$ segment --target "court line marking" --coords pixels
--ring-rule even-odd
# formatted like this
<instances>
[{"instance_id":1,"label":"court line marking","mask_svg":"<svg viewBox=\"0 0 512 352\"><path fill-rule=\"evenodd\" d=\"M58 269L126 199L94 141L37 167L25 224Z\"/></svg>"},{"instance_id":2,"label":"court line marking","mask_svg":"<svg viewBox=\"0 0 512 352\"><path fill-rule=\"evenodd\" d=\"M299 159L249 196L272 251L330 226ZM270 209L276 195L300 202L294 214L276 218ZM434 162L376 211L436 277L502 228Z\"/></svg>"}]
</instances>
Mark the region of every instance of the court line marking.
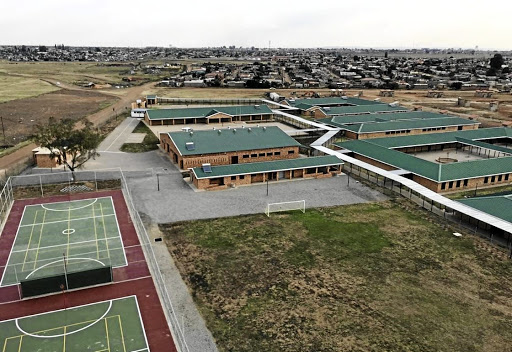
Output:
<instances>
[{"instance_id":1,"label":"court line marking","mask_svg":"<svg viewBox=\"0 0 512 352\"><path fill-rule=\"evenodd\" d=\"M20 270L24 271L24 268L28 253L28 251L30 247L31 241L33 234L35 226L32 226L32 228L30 234L29 240L28 242L26 251L22 265L22 269ZM37 218L37 216L39 212L37 209L36 212L34 219L35 221ZM43 216L43 220L44 222L44 218ZM19 262L18 264L20 264ZM18 229L19 231L19 228Z\"/></svg>"},{"instance_id":2,"label":"court line marking","mask_svg":"<svg viewBox=\"0 0 512 352\"><path fill-rule=\"evenodd\" d=\"M12 253L12 251L16 242L17 237L20 229L20 227L18 226L15 237L12 244L11 249L9 253L8 259L6 263L4 272L2 274L2 278L0 281L0 287L3 287L3 282L6 275L7 270ZM26 211L27 207L26 206L23 210L21 220L20 218L20 223L22 221Z\"/></svg>"},{"instance_id":3,"label":"court line marking","mask_svg":"<svg viewBox=\"0 0 512 352\"><path fill-rule=\"evenodd\" d=\"M95 198L92 202L86 205L80 207L74 208L69 207L68 209L54 209L48 208L44 205L47 204L54 204L52 203L47 203L39 204L42 208L51 211L58 211L56 212L63 211L67 211L78 210L83 209L90 206L94 204L98 201L98 198Z\"/></svg>"},{"instance_id":4,"label":"court line marking","mask_svg":"<svg viewBox=\"0 0 512 352\"><path fill-rule=\"evenodd\" d=\"M60 259L43 265L34 270L28 274L25 278L26 279L28 279L33 274L39 270L49 265L61 262L64 259ZM106 265L102 262L98 260L90 258L69 258L68 256L67 261L72 260L89 260L94 261L99 263L103 266L105 266Z\"/></svg>"},{"instance_id":5,"label":"court line marking","mask_svg":"<svg viewBox=\"0 0 512 352\"><path fill-rule=\"evenodd\" d=\"M73 259L74 258L78 259L77 256L87 255L96 253L96 251L92 252L77 253L77 254L73 256L74 255L69 256L68 259L71 258ZM122 247L119 247L111 249L113 251L122 249ZM117 268L126 266L128 265L122 265L118 266L114 266L113 268ZM47 261L55 259L56 258L47 258L49 259L44 259ZM28 264L29 263L33 263L33 261L30 261L26 263ZM88 259L93 260L92 258L85 258L83 259ZM60 258L59 261L63 260L63 258ZM65 244L64 245L65 247Z\"/></svg>"},{"instance_id":6,"label":"court line marking","mask_svg":"<svg viewBox=\"0 0 512 352\"><path fill-rule=\"evenodd\" d=\"M15 318L17 319L14 319L17 329L22 333L28 336L38 338L51 338L67 336L65 334L49 335L42 335L32 334L25 331L20 327L18 322L19 318ZM67 335L71 335L84 330L94 325L105 318L106 315L110 312L112 305L112 300L109 301L109 306L108 308L102 316L95 321L90 324L85 326L85 327L75 330L69 333L67 333ZM108 333L107 336L108 338Z\"/></svg>"},{"instance_id":7,"label":"court line marking","mask_svg":"<svg viewBox=\"0 0 512 352\"><path fill-rule=\"evenodd\" d=\"M55 248L57 247L66 246L66 244L61 244L57 245L47 246L38 247L41 249ZM97 242L95 241L97 240L88 240L86 241L82 241L72 242L71 245L87 243L92 242ZM101 241L112 239L117 239L120 237L118 236L114 236L112 237L108 237L105 239L98 239L97 241ZM12 252L14 253L25 252L25 249L21 250L16 250ZM32 251L37 249L35 248L33 248L29 250ZM134 246L129 246L132 247Z\"/></svg>"},{"instance_id":8,"label":"court line marking","mask_svg":"<svg viewBox=\"0 0 512 352\"><path fill-rule=\"evenodd\" d=\"M124 338L124 334L122 324L121 317L120 315L116 316L118 317L119 324L121 335L121 339L123 347L124 352L126 352L126 348Z\"/></svg>"},{"instance_id":9,"label":"court line marking","mask_svg":"<svg viewBox=\"0 0 512 352\"><path fill-rule=\"evenodd\" d=\"M42 237L43 235L43 231L44 225L42 225L40 229L39 239L37 247L36 255L34 261L34 265L33 269L35 269L37 265L37 259L39 254L39 250L41 242ZM43 220L43 224L46 217L47 210L44 210ZM22 268L22 272L25 265L25 260ZM28 246L27 250L27 254L28 254L28 250L30 246ZM26 260L26 257L25 258Z\"/></svg>"},{"instance_id":10,"label":"court line marking","mask_svg":"<svg viewBox=\"0 0 512 352\"><path fill-rule=\"evenodd\" d=\"M21 225L18 227L25 227L41 225L52 224L66 222L69 220L57 220L55 221L50 221L42 223L37 223L31 224ZM76 221L85 220L102 217L100 216L91 216L93 217L74 218L69 221ZM102 216L106 217L113 216L116 214L112 213L114 214L108 214Z\"/></svg>"},{"instance_id":11,"label":"court line marking","mask_svg":"<svg viewBox=\"0 0 512 352\"><path fill-rule=\"evenodd\" d=\"M34 204L32 205L26 205L23 210L21 219L18 225L17 231L9 253L8 259L4 267L5 269L2 275L2 279L0 281L0 287L7 287L14 286L18 284L18 282L8 284L4 284L3 282L5 278L8 267L14 264L8 265L11 258L13 248L16 243L20 229L20 225L24 219L26 209L30 207L38 206L41 204ZM123 251L125 261L124 265L113 266L113 268L119 268L128 266L129 264L127 260L126 253L124 250L124 245L123 240L120 229L118 219L117 221L116 208L112 196L107 196L103 197L98 197L95 199L109 199L115 214L116 220L118 231L118 236L115 238L119 238L121 243L122 247L118 248L115 248L115 250L122 249ZM84 200L83 199L79 200L68 201L56 202L52 203L63 203L74 202ZM77 255L89 254L91 253L83 253ZM140 244L135 246L140 246L142 245ZM45 203L48 204L53 204L51 203ZM20 264L18 263L13 265Z\"/></svg>"},{"instance_id":12,"label":"court line marking","mask_svg":"<svg viewBox=\"0 0 512 352\"><path fill-rule=\"evenodd\" d=\"M105 319L105 328L106 334L107 346L107 350L110 351L110 342L108 330L108 321L109 320Z\"/></svg>"},{"instance_id":13,"label":"court line marking","mask_svg":"<svg viewBox=\"0 0 512 352\"><path fill-rule=\"evenodd\" d=\"M115 221L116 219L117 230L121 244L121 246L123 249L123 253L125 265L128 265L128 262L125 250L124 249L124 244L123 239L120 228L119 223L117 216L117 212L115 211L114 210ZM129 219L132 224L132 226L136 233L135 225L133 224L133 220L130 215L129 212L127 212ZM112 203L115 210L115 208L114 203L112 198ZM138 240L138 235L137 238Z\"/></svg>"},{"instance_id":14,"label":"court line marking","mask_svg":"<svg viewBox=\"0 0 512 352\"><path fill-rule=\"evenodd\" d=\"M135 301L138 313L139 319L144 337L145 341L145 345L149 351L149 346L145 330L146 331L140 310L138 302L137 296L135 296ZM158 298L158 292L157 294L157 300ZM143 348L142 350L144 350Z\"/></svg>"}]
</instances>

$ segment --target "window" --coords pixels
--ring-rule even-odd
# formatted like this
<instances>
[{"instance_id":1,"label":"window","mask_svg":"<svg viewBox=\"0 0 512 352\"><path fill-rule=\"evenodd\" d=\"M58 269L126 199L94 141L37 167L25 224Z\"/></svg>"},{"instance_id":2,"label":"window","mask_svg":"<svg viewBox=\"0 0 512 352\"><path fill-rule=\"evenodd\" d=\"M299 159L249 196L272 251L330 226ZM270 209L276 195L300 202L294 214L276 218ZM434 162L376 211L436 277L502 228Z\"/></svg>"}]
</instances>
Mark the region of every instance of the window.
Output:
<instances>
[{"instance_id":1,"label":"window","mask_svg":"<svg viewBox=\"0 0 512 352\"><path fill-rule=\"evenodd\" d=\"M244 160L245 158L249 158L249 155L245 154L243 156Z\"/></svg>"},{"instance_id":2,"label":"window","mask_svg":"<svg viewBox=\"0 0 512 352\"><path fill-rule=\"evenodd\" d=\"M498 178L498 182L501 182L502 180L502 175L499 175Z\"/></svg>"},{"instance_id":3,"label":"window","mask_svg":"<svg viewBox=\"0 0 512 352\"><path fill-rule=\"evenodd\" d=\"M240 180L243 180L245 177L245 175L241 175L239 176Z\"/></svg>"},{"instance_id":4,"label":"window","mask_svg":"<svg viewBox=\"0 0 512 352\"><path fill-rule=\"evenodd\" d=\"M256 152L255 154L254 152L252 155L251 153L251 158L256 158L257 156Z\"/></svg>"},{"instance_id":5,"label":"window","mask_svg":"<svg viewBox=\"0 0 512 352\"><path fill-rule=\"evenodd\" d=\"M446 184L444 181L441 185L441 189L444 190L446 189Z\"/></svg>"},{"instance_id":6,"label":"window","mask_svg":"<svg viewBox=\"0 0 512 352\"><path fill-rule=\"evenodd\" d=\"M449 184L448 188L450 189L453 188L453 181L450 181Z\"/></svg>"},{"instance_id":7,"label":"window","mask_svg":"<svg viewBox=\"0 0 512 352\"><path fill-rule=\"evenodd\" d=\"M506 174L505 177L505 181L508 181L509 177L509 174Z\"/></svg>"},{"instance_id":8,"label":"window","mask_svg":"<svg viewBox=\"0 0 512 352\"><path fill-rule=\"evenodd\" d=\"M495 182L495 176L492 176L491 179L491 183Z\"/></svg>"},{"instance_id":9,"label":"window","mask_svg":"<svg viewBox=\"0 0 512 352\"><path fill-rule=\"evenodd\" d=\"M234 181L232 180L236 180L236 176L231 176L231 180Z\"/></svg>"},{"instance_id":10,"label":"window","mask_svg":"<svg viewBox=\"0 0 512 352\"><path fill-rule=\"evenodd\" d=\"M461 180L458 180L456 184L457 189L459 186L460 188L461 182Z\"/></svg>"},{"instance_id":11,"label":"window","mask_svg":"<svg viewBox=\"0 0 512 352\"><path fill-rule=\"evenodd\" d=\"M274 154L271 152L267 152L266 154L267 158L268 156L272 156Z\"/></svg>"},{"instance_id":12,"label":"window","mask_svg":"<svg viewBox=\"0 0 512 352\"><path fill-rule=\"evenodd\" d=\"M281 152L276 152L273 154L277 156L281 155Z\"/></svg>"},{"instance_id":13,"label":"window","mask_svg":"<svg viewBox=\"0 0 512 352\"><path fill-rule=\"evenodd\" d=\"M463 181L465 182L463 183L464 187L468 186L468 180L467 179Z\"/></svg>"},{"instance_id":14,"label":"window","mask_svg":"<svg viewBox=\"0 0 512 352\"><path fill-rule=\"evenodd\" d=\"M288 154L293 154L296 152L294 150L290 150L289 149Z\"/></svg>"},{"instance_id":15,"label":"window","mask_svg":"<svg viewBox=\"0 0 512 352\"><path fill-rule=\"evenodd\" d=\"M484 184L488 183L488 177L485 177L484 180Z\"/></svg>"},{"instance_id":16,"label":"window","mask_svg":"<svg viewBox=\"0 0 512 352\"><path fill-rule=\"evenodd\" d=\"M265 157L265 153L259 153L259 157Z\"/></svg>"}]
</instances>

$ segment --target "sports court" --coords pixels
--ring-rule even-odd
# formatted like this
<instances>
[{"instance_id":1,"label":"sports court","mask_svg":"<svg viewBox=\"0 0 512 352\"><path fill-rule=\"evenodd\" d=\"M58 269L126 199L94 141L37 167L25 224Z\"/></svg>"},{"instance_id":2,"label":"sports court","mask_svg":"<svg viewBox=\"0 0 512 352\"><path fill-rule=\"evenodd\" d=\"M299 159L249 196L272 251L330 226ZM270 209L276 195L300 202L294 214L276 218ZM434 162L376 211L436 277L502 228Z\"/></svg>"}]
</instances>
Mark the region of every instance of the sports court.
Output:
<instances>
[{"instance_id":1,"label":"sports court","mask_svg":"<svg viewBox=\"0 0 512 352\"><path fill-rule=\"evenodd\" d=\"M25 206L16 234L14 242L0 283L0 287L16 284L23 280L34 279L65 272L72 272L102 266L120 267L127 265L126 257L112 197L102 197L29 205Z\"/></svg>"},{"instance_id":2,"label":"sports court","mask_svg":"<svg viewBox=\"0 0 512 352\"><path fill-rule=\"evenodd\" d=\"M149 350L136 295L121 298L34 315L27 316L0 322L0 340L1 352L65 351L126 352L145 352Z\"/></svg>"}]
</instances>

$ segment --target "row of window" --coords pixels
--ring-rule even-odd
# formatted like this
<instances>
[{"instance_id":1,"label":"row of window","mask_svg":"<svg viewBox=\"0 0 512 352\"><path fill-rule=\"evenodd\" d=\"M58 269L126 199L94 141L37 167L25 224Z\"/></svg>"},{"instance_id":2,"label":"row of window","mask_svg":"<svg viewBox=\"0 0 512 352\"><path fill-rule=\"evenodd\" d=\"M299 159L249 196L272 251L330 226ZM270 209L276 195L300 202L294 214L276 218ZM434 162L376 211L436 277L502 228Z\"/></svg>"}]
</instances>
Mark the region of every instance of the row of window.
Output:
<instances>
[{"instance_id":1,"label":"row of window","mask_svg":"<svg viewBox=\"0 0 512 352\"><path fill-rule=\"evenodd\" d=\"M422 129L423 132L432 131L446 130L446 127L435 127L433 128L426 128Z\"/></svg>"},{"instance_id":2,"label":"row of window","mask_svg":"<svg viewBox=\"0 0 512 352\"><path fill-rule=\"evenodd\" d=\"M509 180L509 174L505 174L507 175L499 175L496 177L497 176L485 177L484 180L484 184L485 184L489 183L489 179L490 179L490 183L492 183L496 182L496 178L497 178L497 182L501 182L503 180L503 176L504 176L504 180L507 181Z\"/></svg>"},{"instance_id":3,"label":"row of window","mask_svg":"<svg viewBox=\"0 0 512 352\"><path fill-rule=\"evenodd\" d=\"M468 187L468 179L464 179L466 180L460 180L447 182L443 182L441 185L441 190L445 190L447 188L449 189L461 187L461 183L464 187ZM497 181L497 182L508 181L509 179L510 174L505 174L507 175L502 175L486 177L485 176L483 184L493 183Z\"/></svg>"},{"instance_id":4,"label":"row of window","mask_svg":"<svg viewBox=\"0 0 512 352\"><path fill-rule=\"evenodd\" d=\"M245 178L245 175L239 175L239 179L242 180ZM231 176L231 180L233 181L236 180L237 176Z\"/></svg>"},{"instance_id":5,"label":"row of window","mask_svg":"<svg viewBox=\"0 0 512 352\"><path fill-rule=\"evenodd\" d=\"M251 158L275 156L280 156L281 154L280 150L275 152L269 152L265 153L265 152L260 153L244 154L243 157L244 159ZM293 150L289 150L288 152L289 156L290 154L294 154L296 152Z\"/></svg>"},{"instance_id":6,"label":"row of window","mask_svg":"<svg viewBox=\"0 0 512 352\"><path fill-rule=\"evenodd\" d=\"M400 134L404 134L409 133L412 131L410 130L398 130L396 131L386 131L385 134L387 135Z\"/></svg>"}]
</instances>

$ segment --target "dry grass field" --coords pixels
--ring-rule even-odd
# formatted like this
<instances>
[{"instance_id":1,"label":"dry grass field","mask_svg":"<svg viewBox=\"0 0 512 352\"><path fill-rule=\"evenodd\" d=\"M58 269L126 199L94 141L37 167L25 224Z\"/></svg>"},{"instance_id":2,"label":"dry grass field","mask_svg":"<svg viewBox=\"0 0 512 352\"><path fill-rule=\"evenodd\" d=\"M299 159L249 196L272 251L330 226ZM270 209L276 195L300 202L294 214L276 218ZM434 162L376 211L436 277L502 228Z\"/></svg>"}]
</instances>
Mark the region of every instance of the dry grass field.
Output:
<instances>
[{"instance_id":1,"label":"dry grass field","mask_svg":"<svg viewBox=\"0 0 512 352\"><path fill-rule=\"evenodd\" d=\"M60 89L48 83L35 78L28 78L15 76L11 76L6 74L0 73L0 103L2 103L13 100L36 96L58 90Z\"/></svg>"},{"instance_id":2,"label":"dry grass field","mask_svg":"<svg viewBox=\"0 0 512 352\"><path fill-rule=\"evenodd\" d=\"M0 105L4 124L7 144L15 144L26 139L35 132L34 129L37 124L45 123L49 117L78 119L89 115L107 107L115 102L117 98L99 93L94 91L86 91L62 89L57 91L33 97L8 101Z\"/></svg>"},{"instance_id":3,"label":"dry grass field","mask_svg":"<svg viewBox=\"0 0 512 352\"><path fill-rule=\"evenodd\" d=\"M304 215L300 212L273 214L268 218L264 214L161 225L169 249L221 351L422 351L471 352L511 351L512 290L508 279L512 265L504 253L491 248L486 242L465 235L461 238L453 237L450 227L427 213L397 201L307 210Z\"/></svg>"}]
</instances>

